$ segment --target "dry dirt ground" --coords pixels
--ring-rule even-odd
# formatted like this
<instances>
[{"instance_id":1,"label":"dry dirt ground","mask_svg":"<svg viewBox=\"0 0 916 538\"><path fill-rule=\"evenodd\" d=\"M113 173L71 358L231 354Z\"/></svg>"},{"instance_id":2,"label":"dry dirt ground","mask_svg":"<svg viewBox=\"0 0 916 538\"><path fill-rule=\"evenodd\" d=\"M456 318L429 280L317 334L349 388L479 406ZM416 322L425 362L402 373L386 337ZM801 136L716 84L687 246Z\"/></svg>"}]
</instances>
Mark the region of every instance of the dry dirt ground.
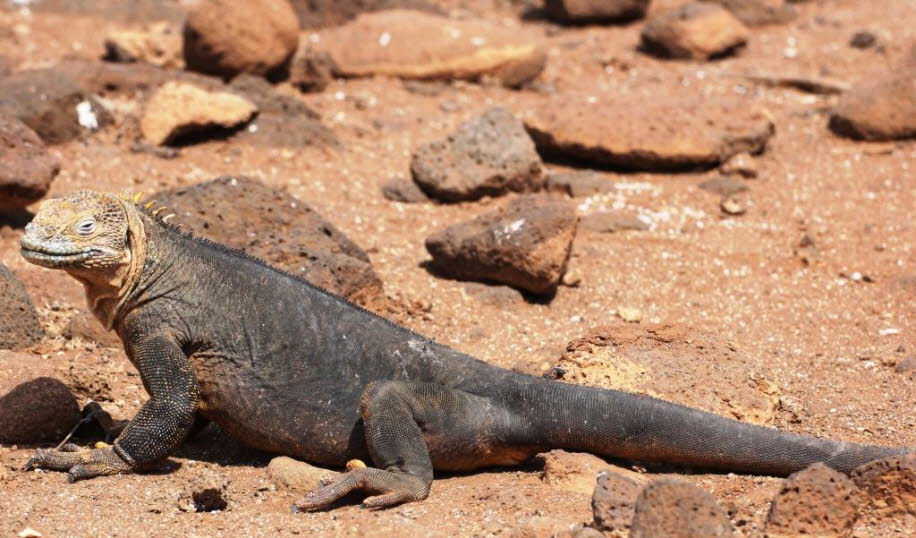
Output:
<instances>
[{"instance_id":1,"label":"dry dirt ground","mask_svg":"<svg viewBox=\"0 0 916 538\"><path fill-rule=\"evenodd\" d=\"M451 205L393 203L383 198L379 186L393 175L406 173L413 148L441 136L492 103L519 111L543 98L542 94L456 82L432 97L409 92L395 79L337 80L322 93L301 95L341 140L340 148L313 147L300 150L248 145L232 138L189 145L172 161L132 151L111 130L54 147L63 164L51 195L82 189L157 191L229 174L248 174L307 202L368 251L389 296L426 305L405 320L412 328L497 365L539 373L558 360L568 342L601 325L624 324L614 313L619 307L639 308L644 319L709 331L737 347L748 366L774 383L789 409L779 409L772 424L797 432L886 445L916 446L916 390L913 377L896 372L894 364L916 353L916 146L911 142L867 144L837 137L828 130L825 111L836 98L753 84L723 74L750 71L825 76L855 82L900 63L916 33L916 5L908 0L823 0L798 4L800 16L791 23L753 29L749 46L736 57L708 63L658 61L636 51L641 22L621 26L557 27L535 18L525 23L543 30L551 46L548 66L540 80L562 92L574 90L654 95L699 92L710 97L737 92L771 113L777 129L765 153L755 159L760 176L750 181L745 216L724 217L718 197L696 187L717 172L662 174L601 172L616 189L577 202L582 215L612 207L632 209L652 219L650 231L601 234L579 230L569 268L582 276L578 287L561 287L553 301L484 304L467 293L462 283L438 278L424 269L424 239L435 231L505 202L501 199ZM60 473L16 472L35 447L0 447L7 478L0 482L0 535L11 536L29 526L48 536L214 536L319 534L324 535L477 536L506 535L528 527L556 529L591 520L590 496L543 485L537 466L437 478L428 500L374 513L352 505L322 513L290 514L297 493L274 489L264 472L269 456L250 451L210 431L183 449L160 473L101 478L69 485ZM68 318L85 307L81 287L67 276L28 265L18 255L18 226L0 227L0 258L25 284L51 337L28 352L88 381L109 384L107 410L128 419L146 397L135 373L121 352L58 337ZM15 69L50 65L64 57L99 57L104 32L125 25L120 20L78 13L26 12L4 7L0 51ZM664 473L699 485L728 507L738 536L762 536L768 503L782 481L776 478L700 473L678 468ZM230 478L230 510L215 513L184 513L176 507L181 486L200 467L216 468ZM860 522L856 536L906 536L916 533L913 517L881 522ZM461 10L494 18L518 16L509 3L478 1ZM881 50L850 48L849 37L867 28L884 44ZM717 356L708 357L714 364L690 381L701 387L717 374ZM813 239L815 252L798 253L796 247L805 235ZM657 2L654 11L674 2Z\"/></svg>"}]
</instances>

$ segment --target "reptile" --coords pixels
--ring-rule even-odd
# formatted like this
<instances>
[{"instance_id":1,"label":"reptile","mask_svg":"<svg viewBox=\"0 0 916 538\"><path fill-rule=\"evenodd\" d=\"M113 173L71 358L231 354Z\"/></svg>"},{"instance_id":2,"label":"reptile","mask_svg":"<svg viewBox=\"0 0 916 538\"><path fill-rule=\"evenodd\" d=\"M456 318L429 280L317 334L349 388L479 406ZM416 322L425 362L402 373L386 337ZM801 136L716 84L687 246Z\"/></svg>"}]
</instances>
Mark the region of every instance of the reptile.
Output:
<instances>
[{"instance_id":1,"label":"reptile","mask_svg":"<svg viewBox=\"0 0 916 538\"><path fill-rule=\"evenodd\" d=\"M373 466L353 469L305 494L293 507L299 510L327 509L352 492L362 493L365 507L379 508L427 498L436 471L465 472L488 467L519 464L546 450L559 448L630 460L664 462L735 472L784 476L818 462L847 473L868 461L909 452L905 449L849 443L800 435L742 422L643 395L565 383L504 370L438 343L237 250L189 234L162 219L161 209L124 195L84 191L45 201L21 238L21 255L32 264L65 271L84 285L91 311L106 327L118 333L129 359L137 367L149 398L112 443L93 449L39 449L26 466L67 472L70 481L144 470L176 451L198 420L215 422L230 435L255 448L329 466L342 466L352 458L371 462Z\"/></svg>"}]
</instances>

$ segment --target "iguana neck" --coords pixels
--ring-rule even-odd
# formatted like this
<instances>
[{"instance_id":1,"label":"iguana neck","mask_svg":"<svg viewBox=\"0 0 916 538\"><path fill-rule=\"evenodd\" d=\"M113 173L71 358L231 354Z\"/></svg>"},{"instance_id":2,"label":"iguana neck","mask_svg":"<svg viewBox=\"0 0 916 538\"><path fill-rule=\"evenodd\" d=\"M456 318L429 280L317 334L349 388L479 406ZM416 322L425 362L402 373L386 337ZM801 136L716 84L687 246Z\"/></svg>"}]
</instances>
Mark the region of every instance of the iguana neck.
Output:
<instances>
[{"instance_id":1,"label":"iguana neck","mask_svg":"<svg viewBox=\"0 0 916 538\"><path fill-rule=\"evenodd\" d=\"M76 272L70 274L84 285L89 308L96 317L108 330L112 329L131 293L139 284L149 249L146 220L133 205L124 202L128 223L128 248L125 253L125 259L111 272Z\"/></svg>"}]
</instances>

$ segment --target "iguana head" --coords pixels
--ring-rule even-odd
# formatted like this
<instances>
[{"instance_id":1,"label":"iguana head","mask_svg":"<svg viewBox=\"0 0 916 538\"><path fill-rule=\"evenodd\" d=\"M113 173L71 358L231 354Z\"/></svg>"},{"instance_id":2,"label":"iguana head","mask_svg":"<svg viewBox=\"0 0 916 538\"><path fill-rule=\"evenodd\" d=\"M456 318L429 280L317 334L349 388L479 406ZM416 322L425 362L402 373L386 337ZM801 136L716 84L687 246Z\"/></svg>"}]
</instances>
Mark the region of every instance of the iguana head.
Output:
<instances>
[{"instance_id":1,"label":"iguana head","mask_svg":"<svg viewBox=\"0 0 916 538\"><path fill-rule=\"evenodd\" d=\"M85 285L90 307L97 317L110 328L125 298L139 281L147 251L147 238L142 209L136 205L140 199L113 194L83 191L58 198L45 201L31 223L27 225L21 243L21 254L28 262L48 268L64 270Z\"/></svg>"},{"instance_id":2,"label":"iguana head","mask_svg":"<svg viewBox=\"0 0 916 538\"><path fill-rule=\"evenodd\" d=\"M89 271L108 272L130 263L131 255L129 236L129 209L125 200L114 195L84 191L44 202L33 221L27 225L21 243L21 255L29 262L45 267L80 272Z\"/></svg>"}]
</instances>

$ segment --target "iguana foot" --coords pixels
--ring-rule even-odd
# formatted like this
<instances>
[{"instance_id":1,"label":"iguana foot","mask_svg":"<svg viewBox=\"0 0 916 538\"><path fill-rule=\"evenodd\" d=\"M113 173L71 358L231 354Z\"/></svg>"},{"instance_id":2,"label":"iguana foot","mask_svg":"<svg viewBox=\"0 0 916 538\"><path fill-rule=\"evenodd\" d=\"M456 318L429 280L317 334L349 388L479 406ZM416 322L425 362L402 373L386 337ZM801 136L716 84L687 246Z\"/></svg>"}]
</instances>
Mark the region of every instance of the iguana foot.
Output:
<instances>
[{"instance_id":1,"label":"iguana foot","mask_svg":"<svg viewBox=\"0 0 916 538\"><path fill-rule=\"evenodd\" d=\"M67 471L69 482L109 475L132 472L132 466L122 459L111 446L94 449L83 449L71 443L63 445L60 449L39 449L28 461L22 470L43 469L58 471Z\"/></svg>"},{"instance_id":2,"label":"iguana foot","mask_svg":"<svg viewBox=\"0 0 916 538\"><path fill-rule=\"evenodd\" d=\"M372 468L365 468L347 472L335 481L311 492L293 506L296 511L313 511L326 508L352 492L360 490L374 495L364 499L363 505L368 508L376 509L388 507L407 502L423 500L429 495L430 483L420 477L405 473Z\"/></svg>"}]
</instances>

